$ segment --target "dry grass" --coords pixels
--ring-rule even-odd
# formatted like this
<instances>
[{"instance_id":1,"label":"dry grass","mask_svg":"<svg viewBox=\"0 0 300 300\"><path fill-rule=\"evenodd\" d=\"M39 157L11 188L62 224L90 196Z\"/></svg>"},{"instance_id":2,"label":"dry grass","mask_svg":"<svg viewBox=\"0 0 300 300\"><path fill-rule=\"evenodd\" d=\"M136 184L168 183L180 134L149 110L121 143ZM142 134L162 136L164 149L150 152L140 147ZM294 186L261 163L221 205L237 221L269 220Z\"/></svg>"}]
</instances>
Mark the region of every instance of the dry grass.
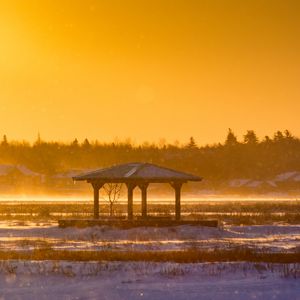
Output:
<instances>
[{"instance_id":1,"label":"dry grass","mask_svg":"<svg viewBox=\"0 0 300 300\"><path fill-rule=\"evenodd\" d=\"M0 260L56 260L79 261L141 261L164 262L190 263L207 262L235 262L240 261L255 262L278 263L300 263L300 252L292 253L272 253L257 251L246 248L239 248L228 250L216 250L212 251L200 250L195 250L191 249L182 251L101 251L78 251L56 250L47 248L45 249L37 249L29 252L5 251L0 251Z\"/></svg>"},{"instance_id":2,"label":"dry grass","mask_svg":"<svg viewBox=\"0 0 300 300\"><path fill-rule=\"evenodd\" d=\"M231 201L223 202L214 201L210 202L202 202L194 204L189 203L185 204L183 201L182 208L183 219L199 219L203 220L210 219L217 219L228 224L241 225L250 225L269 224L281 222L291 224L300 224L300 201L272 201L245 201L235 202ZM7 202L5 203L0 203L0 215L2 220L27 220L42 221L57 220L63 218L92 218L93 214L93 206L92 202L62 203L47 202L43 203L21 202L23 203ZM153 215L169 217L174 214L174 205L168 204L159 204L149 203L148 212ZM115 206L116 216L126 215L127 210L127 205L123 203L119 203ZM100 204L100 211L102 215L109 215L109 204ZM140 215L140 204L134 204L134 212Z\"/></svg>"}]
</instances>

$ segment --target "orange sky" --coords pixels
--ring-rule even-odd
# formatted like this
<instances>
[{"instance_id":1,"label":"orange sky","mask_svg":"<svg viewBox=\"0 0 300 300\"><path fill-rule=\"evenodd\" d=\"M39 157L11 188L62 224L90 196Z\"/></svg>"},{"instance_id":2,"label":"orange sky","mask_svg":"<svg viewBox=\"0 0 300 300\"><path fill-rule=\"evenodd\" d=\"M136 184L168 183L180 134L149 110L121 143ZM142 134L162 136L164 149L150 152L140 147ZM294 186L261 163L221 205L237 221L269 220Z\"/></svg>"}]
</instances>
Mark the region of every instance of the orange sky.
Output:
<instances>
[{"instance_id":1,"label":"orange sky","mask_svg":"<svg viewBox=\"0 0 300 300\"><path fill-rule=\"evenodd\" d=\"M240 136L248 129L255 129L260 136L271 134L276 130L287 128L300 137L300 0L276 0L135 0L42 0L0 0L0 134L7 134L9 139L21 139L34 140L39 132L45 140L71 140L76 137L112 141L116 137L123 139L130 136L135 142L156 141L165 137L170 143L177 139L184 142L193 135L199 144L223 141L229 126Z\"/></svg>"}]
</instances>

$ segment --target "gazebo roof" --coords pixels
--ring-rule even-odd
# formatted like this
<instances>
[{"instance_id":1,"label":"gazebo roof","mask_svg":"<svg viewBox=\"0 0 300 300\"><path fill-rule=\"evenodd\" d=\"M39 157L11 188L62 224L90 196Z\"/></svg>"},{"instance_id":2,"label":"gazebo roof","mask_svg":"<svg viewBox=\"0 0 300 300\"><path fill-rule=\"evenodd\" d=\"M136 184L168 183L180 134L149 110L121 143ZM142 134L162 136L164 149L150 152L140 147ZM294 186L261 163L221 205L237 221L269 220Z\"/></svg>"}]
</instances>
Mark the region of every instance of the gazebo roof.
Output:
<instances>
[{"instance_id":1,"label":"gazebo roof","mask_svg":"<svg viewBox=\"0 0 300 300\"><path fill-rule=\"evenodd\" d=\"M118 165L107 168L99 169L75 176L74 175L73 180L79 181L83 181L85 180L89 182L99 181L106 182L132 182L136 181L155 182L175 182L200 181L203 179L197 176L167 168L148 163L140 163L137 162L133 163L122 164Z\"/></svg>"}]
</instances>

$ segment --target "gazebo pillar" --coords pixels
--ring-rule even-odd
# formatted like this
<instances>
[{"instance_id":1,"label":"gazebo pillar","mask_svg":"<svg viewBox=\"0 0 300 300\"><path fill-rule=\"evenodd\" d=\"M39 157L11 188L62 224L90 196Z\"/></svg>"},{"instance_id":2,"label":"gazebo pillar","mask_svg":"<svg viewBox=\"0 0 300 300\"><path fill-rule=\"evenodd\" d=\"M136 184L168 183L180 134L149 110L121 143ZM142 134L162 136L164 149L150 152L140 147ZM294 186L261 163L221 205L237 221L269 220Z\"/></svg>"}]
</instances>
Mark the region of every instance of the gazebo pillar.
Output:
<instances>
[{"instance_id":1,"label":"gazebo pillar","mask_svg":"<svg viewBox=\"0 0 300 300\"><path fill-rule=\"evenodd\" d=\"M141 190L142 203L141 208L142 214L142 218L147 218L147 189L149 184L148 183L144 183L140 185L139 186Z\"/></svg>"},{"instance_id":2,"label":"gazebo pillar","mask_svg":"<svg viewBox=\"0 0 300 300\"><path fill-rule=\"evenodd\" d=\"M127 184L128 194L128 220L132 220L133 218L133 192L136 185L131 183L127 183L126 186Z\"/></svg>"},{"instance_id":3,"label":"gazebo pillar","mask_svg":"<svg viewBox=\"0 0 300 300\"><path fill-rule=\"evenodd\" d=\"M172 184L172 185L175 191L175 220L178 221L180 220L181 214L181 191L182 183L180 182L176 182Z\"/></svg>"},{"instance_id":4,"label":"gazebo pillar","mask_svg":"<svg viewBox=\"0 0 300 300\"><path fill-rule=\"evenodd\" d=\"M99 192L100 188L104 185L101 183L96 182L92 183L92 184L94 192L94 219L99 219Z\"/></svg>"}]
</instances>

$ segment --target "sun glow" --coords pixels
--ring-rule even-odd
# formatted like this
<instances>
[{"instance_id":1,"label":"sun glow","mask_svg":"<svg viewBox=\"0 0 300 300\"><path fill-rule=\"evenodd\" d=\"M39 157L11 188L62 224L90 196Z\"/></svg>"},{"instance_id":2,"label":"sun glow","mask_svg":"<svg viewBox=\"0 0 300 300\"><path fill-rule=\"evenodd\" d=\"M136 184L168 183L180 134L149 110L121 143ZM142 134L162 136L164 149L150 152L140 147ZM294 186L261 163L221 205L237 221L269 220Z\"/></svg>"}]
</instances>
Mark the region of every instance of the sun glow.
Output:
<instances>
[{"instance_id":1,"label":"sun glow","mask_svg":"<svg viewBox=\"0 0 300 300\"><path fill-rule=\"evenodd\" d=\"M171 142L175 140L186 140L192 135L202 144L221 141L228 127L233 127L238 135L251 128L260 135L270 134L281 127L287 128L299 135L298 119L299 97L298 81L299 73L299 7L295 1L271 2L251 1L252 5L235 1L204 4L204 1L174 1L171 6L169 1L140 1L130 0L125 3L111 1L38 1L34 0L24 1L13 0L0 2L0 98L6 109L0 112L3 132L13 139L35 139L38 130L45 139L71 140L75 137L110 141L117 137L123 139L130 137L137 142L154 141L164 138ZM85 123L84 129L78 119Z\"/></svg>"},{"instance_id":2,"label":"sun glow","mask_svg":"<svg viewBox=\"0 0 300 300\"><path fill-rule=\"evenodd\" d=\"M295 197L290 197L284 196L280 197L276 196L270 196L268 197L264 195L251 196L251 195L244 196L232 195L209 195L189 196L182 195L182 204L192 204L204 202L210 202L214 204L221 202L273 202L271 201L283 202L300 201ZM9 195L1 194L0 198L0 202L4 203L6 202L18 204L23 202L26 203L31 203L29 202L37 203L41 202L42 203L60 202L73 203L88 202L93 203L93 196L89 193L81 195L50 195L42 194L44 195L28 194L24 195L20 194L15 195L7 194ZM174 197L164 197L160 195L148 195L148 203L174 204ZM118 203L123 204L127 204L127 199L124 195L119 199ZM137 194L134 198L134 203L138 205L141 201L140 197ZM107 203L107 200L103 199L103 197L100 197L100 203Z\"/></svg>"},{"instance_id":3,"label":"sun glow","mask_svg":"<svg viewBox=\"0 0 300 300\"><path fill-rule=\"evenodd\" d=\"M9 74L17 74L24 69L29 68L33 61L32 61L35 56L34 48L30 40L26 31L22 29L22 25L18 20L7 18L0 18L0 62L1 70L0 75L4 75L3 74L4 69Z\"/></svg>"}]
</instances>

